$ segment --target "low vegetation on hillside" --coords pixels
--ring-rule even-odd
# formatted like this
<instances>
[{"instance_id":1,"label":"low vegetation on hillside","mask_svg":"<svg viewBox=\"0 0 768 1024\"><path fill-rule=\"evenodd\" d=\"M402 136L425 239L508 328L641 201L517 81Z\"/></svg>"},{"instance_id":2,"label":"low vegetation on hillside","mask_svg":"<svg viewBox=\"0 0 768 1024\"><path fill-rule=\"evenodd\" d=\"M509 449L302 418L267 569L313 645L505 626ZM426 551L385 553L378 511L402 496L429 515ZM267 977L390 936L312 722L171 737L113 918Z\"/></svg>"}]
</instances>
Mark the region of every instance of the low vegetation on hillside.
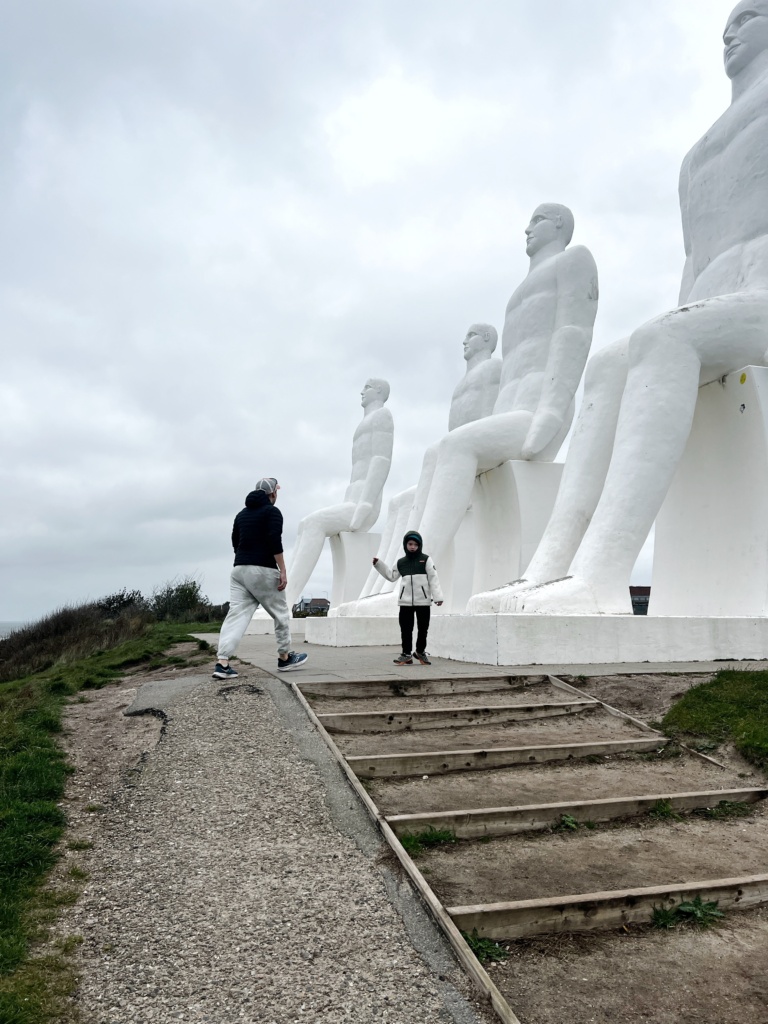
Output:
<instances>
[{"instance_id":1,"label":"low vegetation on hillside","mask_svg":"<svg viewBox=\"0 0 768 1024\"><path fill-rule=\"evenodd\" d=\"M123 676L128 668L140 665L158 667L169 662L163 653L175 643L189 638L190 632L217 631L226 609L202 597L199 582L190 577L156 589L150 597L124 590L97 601L58 610L0 640L0 1021L4 1024L37 1024L74 1019L66 999L75 982L66 956L39 952L52 922L70 895L41 888L55 860L66 822L60 806L69 768L55 737L61 731L62 708L79 690L99 688Z\"/></svg>"}]
</instances>

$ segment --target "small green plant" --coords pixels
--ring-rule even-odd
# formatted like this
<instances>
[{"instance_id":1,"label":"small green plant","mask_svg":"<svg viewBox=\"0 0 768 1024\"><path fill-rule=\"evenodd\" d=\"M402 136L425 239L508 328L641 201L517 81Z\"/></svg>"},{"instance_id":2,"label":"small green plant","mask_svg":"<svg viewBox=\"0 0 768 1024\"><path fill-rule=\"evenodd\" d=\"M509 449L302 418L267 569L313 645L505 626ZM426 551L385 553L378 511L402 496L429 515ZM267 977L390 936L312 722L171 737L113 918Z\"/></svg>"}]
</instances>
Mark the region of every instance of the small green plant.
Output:
<instances>
[{"instance_id":1,"label":"small green plant","mask_svg":"<svg viewBox=\"0 0 768 1024\"><path fill-rule=\"evenodd\" d=\"M658 731L662 731L663 727L663 723L658 720L652 720L648 722L648 726L653 729Z\"/></svg>"},{"instance_id":2,"label":"small green plant","mask_svg":"<svg viewBox=\"0 0 768 1024\"><path fill-rule=\"evenodd\" d=\"M653 927L667 930L680 926L686 926L706 929L725 917L725 913L719 909L718 901L703 901L700 895L691 900L685 901L671 907L654 907L652 912L651 923Z\"/></svg>"},{"instance_id":3,"label":"small green plant","mask_svg":"<svg viewBox=\"0 0 768 1024\"><path fill-rule=\"evenodd\" d=\"M76 934L66 936L56 940L55 944L63 954L71 954L76 948L82 944L84 940L82 935Z\"/></svg>"},{"instance_id":4,"label":"small green plant","mask_svg":"<svg viewBox=\"0 0 768 1024\"><path fill-rule=\"evenodd\" d=\"M429 825L428 828L418 833L404 833L400 838L401 843L410 856L415 857L422 853L425 849L443 845L456 843L456 836L453 831L445 829L437 829Z\"/></svg>"},{"instance_id":5,"label":"small green plant","mask_svg":"<svg viewBox=\"0 0 768 1024\"><path fill-rule=\"evenodd\" d=\"M89 878L89 873L77 865L72 865L69 869L69 877L75 880L85 880Z\"/></svg>"},{"instance_id":6,"label":"small green plant","mask_svg":"<svg viewBox=\"0 0 768 1024\"><path fill-rule=\"evenodd\" d=\"M649 817L653 818L660 821L682 821L681 815L675 812L670 800L661 799L656 802L649 812Z\"/></svg>"},{"instance_id":7,"label":"small green plant","mask_svg":"<svg viewBox=\"0 0 768 1024\"><path fill-rule=\"evenodd\" d=\"M461 933L467 943L475 956L482 963L497 962L501 962L509 957L509 952L497 943L489 939L478 936L477 929L473 929L471 934L464 932Z\"/></svg>"},{"instance_id":8,"label":"small green plant","mask_svg":"<svg viewBox=\"0 0 768 1024\"><path fill-rule=\"evenodd\" d=\"M93 849L93 844L91 841L83 840L71 840L67 842L67 848L71 851L83 851Z\"/></svg>"},{"instance_id":9,"label":"small green plant","mask_svg":"<svg viewBox=\"0 0 768 1024\"><path fill-rule=\"evenodd\" d=\"M552 826L552 830L556 832L574 832L578 830L581 824L572 816L567 814L561 814L559 820Z\"/></svg>"},{"instance_id":10,"label":"small green plant","mask_svg":"<svg viewBox=\"0 0 768 1024\"><path fill-rule=\"evenodd\" d=\"M88 813L99 813L104 812L105 808L103 804L95 803L90 803L85 806L84 810Z\"/></svg>"},{"instance_id":11,"label":"small green plant","mask_svg":"<svg viewBox=\"0 0 768 1024\"><path fill-rule=\"evenodd\" d=\"M753 813L754 809L751 805L743 802L720 801L715 807L704 808L694 812L704 817L714 820L723 820L744 817Z\"/></svg>"}]
</instances>

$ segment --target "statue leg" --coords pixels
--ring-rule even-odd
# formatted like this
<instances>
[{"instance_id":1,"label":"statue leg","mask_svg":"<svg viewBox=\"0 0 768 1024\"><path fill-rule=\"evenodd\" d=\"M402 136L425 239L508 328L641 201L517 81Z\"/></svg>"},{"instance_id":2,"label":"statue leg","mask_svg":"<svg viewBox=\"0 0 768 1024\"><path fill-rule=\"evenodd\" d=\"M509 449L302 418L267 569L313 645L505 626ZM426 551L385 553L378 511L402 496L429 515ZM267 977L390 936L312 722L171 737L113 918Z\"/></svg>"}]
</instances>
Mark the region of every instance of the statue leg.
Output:
<instances>
[{"instance_id":1,"label":"statue leg","mask_svg":"<svg viewBox=\"0 0 768 1024\"><path fill-rule=\"evenodd\" d=\"M597 352L588 363L585 376L585 391L579 415L570 444L556 501L549 521L535 553L522 578L496 590L475 594L468 603L467 612L473 614L516 612L518 598L534 586L563 577L567 574L599 501L609 467L622 397L627 377L629 339L623 339Z\"/></svg>"},{"instance_id":2,"label":"statue leg","mask_svg":"<svg viewBox=\"0 0 768 1024\"><path fill-rule=\"evenodd\" d=\"M486 472L519 455L531 420L530 413L513 412L497 414L455 429L443 438L438 446L437 460L420 530L424 538L425 549L431 554L437 564L452 540L469 505L476 475L480 472Z\"/></svg>"},{"instance_id":3,"label":"statue leg","mask_svg":"<svg viewBox=\"0 0 768 1024\"><path fill-rule=\"evenodd\" d=\"M713 298L685 306L644 325L630 339L629 370L618 422L614 448L602 495L565 580L532 590L518 600L519 612L584 613L631 613L628 589L631 570L660 508L684 450L691 427L699 384L746 364L763 361L768 333L768 293L744 293Z\"/></svg>"},{"instance_id":4,"label":"statue leg","mask_svg":"<svg viewBox=\"0 0 768 1024\"><path fill-rule=\"evenodd\" d=\"M322 509L304 518L299 524L297 540L287 572L288 582L286 592L289 608L293 606L301 596L321 555L326 538L335 534L349 529L352 515L355 509L354 503L350 502L345 504Z\"/></svg>"},{"instance_id":5,"label":"statue leg","mask_svg":"<svg viewBox=\"0 0 768 1024\"><path fill-rule=\"evenodd\" d=\"M421 471L407 525L407 529L419 530L424 513L438 460L438 454L439 444L433 444L427 448L423 459Z\"/></svg>"}]
</instances>

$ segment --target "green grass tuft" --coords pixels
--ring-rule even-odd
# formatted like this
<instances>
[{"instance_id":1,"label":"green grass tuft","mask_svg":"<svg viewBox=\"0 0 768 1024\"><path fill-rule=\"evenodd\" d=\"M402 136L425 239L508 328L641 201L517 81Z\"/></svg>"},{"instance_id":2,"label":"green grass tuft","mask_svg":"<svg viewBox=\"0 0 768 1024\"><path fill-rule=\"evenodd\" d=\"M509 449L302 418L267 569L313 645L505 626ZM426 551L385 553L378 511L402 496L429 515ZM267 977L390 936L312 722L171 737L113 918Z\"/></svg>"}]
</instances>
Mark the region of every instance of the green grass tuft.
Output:
<instances>
[{"instance_id":1,"label":"green grass tuft","mask_svg":"<svg viewBox=\"0 0 768 1024\"><path fill-rule=\"evenodd\" d=\"M492 940L485 938L479 937L476 929L473 929L471 934L464 932L461 933L463 937L476 957L481 963L500 962L507 959L510 956L507 950Z\"/></svg>"},{"instance_id":2,"label":"green grass tuft","mask_svg":"<svg viewBox=\"0 0 768 1024\"><path fill-rule=\"evenodd\" d=\"M421 854L425 849L443 845L457 843L457 838L453 831L445 829L436 829L430 825L426 830L416 833L405 833L399 837L402 845L412 858Z\"/></svg>"},{"instance_id":3,"label":"green grass tuft","mask_svg":"<svg viewBox=\"0 0 768 1024\"><path fill-rule=\"evenodd\" d=\"M719 909L717 901L703 901L700 895L691 900L682 902L669 908L661 907L653 907L651 922L653 927L667 930L682 926L705 929L725 918L725 913Z\"/></svg>"},{"instance_id":4,"label":"green grass tuft","mask_svg":"<svg viewBox=\"0 0 768 1024\"><path fill-rule=\"evenodd\" d=\"M712 680L692 688L672 707L663 720L665 732L673 736L688 735L700 738L699 748L708 743L706 750L712 750L718 744L729 740L751 762L762 768L768 768L768 671L754 671L722 670Z\"/></svg>"}]
</instances>

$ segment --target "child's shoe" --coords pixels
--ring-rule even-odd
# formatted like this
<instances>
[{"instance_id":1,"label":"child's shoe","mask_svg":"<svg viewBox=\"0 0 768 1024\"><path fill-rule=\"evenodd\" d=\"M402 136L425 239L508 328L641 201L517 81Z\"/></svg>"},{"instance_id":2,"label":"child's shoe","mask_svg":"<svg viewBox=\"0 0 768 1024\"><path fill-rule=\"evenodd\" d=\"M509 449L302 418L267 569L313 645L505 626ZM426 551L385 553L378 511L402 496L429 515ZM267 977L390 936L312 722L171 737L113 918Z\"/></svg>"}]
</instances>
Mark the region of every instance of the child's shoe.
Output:
<instances>
[{"instance_id":1,"label":"child's shoe","mask_svg":"<svg viewBox=\"0 0 768 1024\"><path fill-rule=\"evenodd\" d=\"M411 654L407 654L403 652L398 657L394 659L394 664L402 666L407 665L413 665L413 659Z\"/></svg>"},{"instance_id":2,"label":"child's shoe","mask_svg":"<svg viewBox=\"0 0 768 1024\"><path fill-rule=\"evenodd\" d=\"M431 665L427 652L420 652L417 651L413 653L415 658L421 665Z\"/></svg>"}]
</instances>

